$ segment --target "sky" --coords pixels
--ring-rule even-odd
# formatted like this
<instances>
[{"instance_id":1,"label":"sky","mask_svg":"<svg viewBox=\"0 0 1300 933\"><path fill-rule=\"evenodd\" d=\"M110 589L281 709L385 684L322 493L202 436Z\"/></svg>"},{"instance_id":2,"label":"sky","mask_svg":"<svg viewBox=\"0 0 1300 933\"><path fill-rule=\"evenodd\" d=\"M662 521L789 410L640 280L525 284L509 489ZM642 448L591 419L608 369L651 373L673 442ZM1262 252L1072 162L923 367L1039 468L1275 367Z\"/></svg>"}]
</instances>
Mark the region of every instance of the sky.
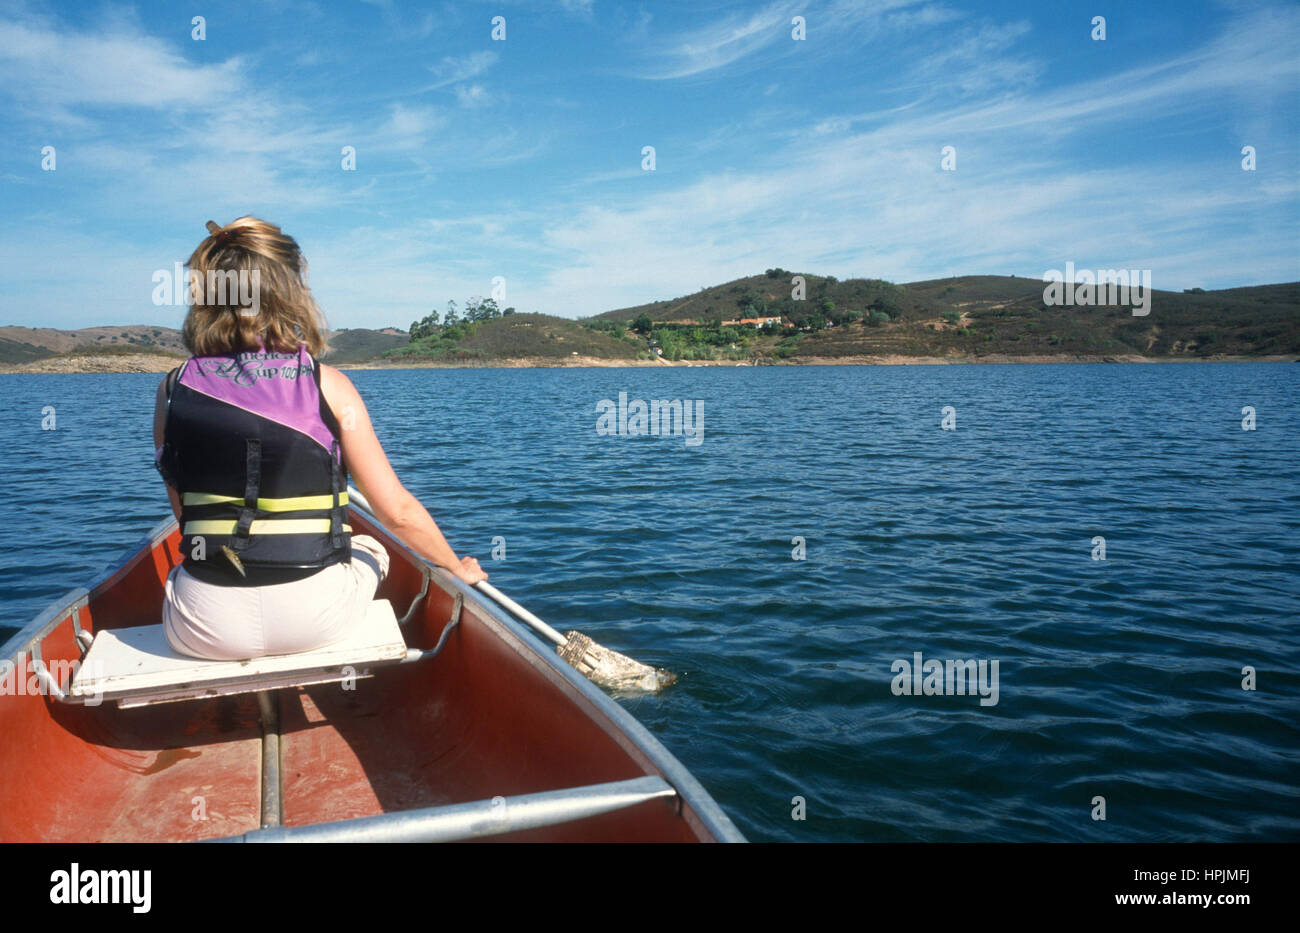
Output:
<instances>
[{"instance_id":1,"label":"sky","mask_svg":"<svg viewBox=\"0 0 1300 933\"><path fill-rule=\"evenodd\" d=\"M181 325L184 307L154 304L154 274L185 260L205 235L204 224L251 214L279 225L299 242L309 262L309 283L332 328L397 326L504 285L502 305L574 318L684 294L777 266L813 274L915 281L969 273L1043 277L1048 269L1149 269L1155 289L1217 288L1300 280L1300 5L1294 2L851 0L734 3L577 0L544 3L264 0L254 3L0 3L0 303L0 324L70 328L111 324ZM504 39L493 39L494 17L504 18Z\"/></svg>"}]
</instances>

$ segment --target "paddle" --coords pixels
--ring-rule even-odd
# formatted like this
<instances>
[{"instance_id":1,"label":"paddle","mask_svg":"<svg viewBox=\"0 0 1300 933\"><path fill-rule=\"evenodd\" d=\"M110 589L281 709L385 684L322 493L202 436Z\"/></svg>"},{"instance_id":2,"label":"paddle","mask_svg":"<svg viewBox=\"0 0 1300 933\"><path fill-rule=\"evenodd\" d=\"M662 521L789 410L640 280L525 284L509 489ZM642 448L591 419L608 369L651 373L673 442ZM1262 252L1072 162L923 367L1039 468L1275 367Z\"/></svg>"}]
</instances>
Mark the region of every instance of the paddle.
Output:
<instances>
[{"instance_id":1,"label":"paddle","mask_svg":"<svg viewBox=\"0 0 1300 933\"><path fill-rule=\"evenodd\" d=\"M578 671L597 684L613 690L655 692L675 682L677 676L667 670L653 668L601 645L582 633L573 630L562 636L553 628L485 581L480 581L475 586L517 617L555 643L557 652Z\"/></svg>"},{"instance_id":2,"label":"paddle","mask_svg":"<svg viewBox=\"0 0 1300 933\"><path fill-rule=\"evenodd\" d=\"M580 632L572 631L562 635L552 627L485 581L480 581L474 586L517 618L537 631L556 645L557 653L568 663L593 682L609 689L625 692L655 692L676 682L676 675L666 670L651 667L601 645ZM364 496L353 486L349 485L348 498L373 514L373 510Z\"/></svg>"}]
</instances>

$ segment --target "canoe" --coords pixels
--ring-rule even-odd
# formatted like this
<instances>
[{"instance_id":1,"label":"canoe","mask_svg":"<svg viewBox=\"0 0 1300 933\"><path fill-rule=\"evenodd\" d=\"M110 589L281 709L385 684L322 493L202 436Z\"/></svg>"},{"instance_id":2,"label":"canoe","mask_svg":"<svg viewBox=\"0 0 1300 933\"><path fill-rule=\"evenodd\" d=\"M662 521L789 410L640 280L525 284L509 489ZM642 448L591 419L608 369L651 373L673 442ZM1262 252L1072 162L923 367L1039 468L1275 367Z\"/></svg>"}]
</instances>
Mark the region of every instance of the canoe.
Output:
<instances>
[{"instance_id":1,"label":"canoe","mask_svg":"<svg viewBox=\"0 0 1300 933\"><path fill-rule=\"evenodd\" d=\"M198 673L166 674L179 656L156 660L163 672L141 689L139 656L158 644L164 581L181 558L177 521L168 518L86 588L74 590L42 612L0 650L0 840L57 842L274 841L515 841L744 842L742 834L686 768L622 707L560 659L552 648L481 593L416 555L364 508L351 503L351 526L383 543L392 560L372 613L407 646L353 667L332 657L291 663L227 662ZM94 700L85 693L89 669L115 653L136 657L121 682L104 677Z\"/></svg>"}]
</instances>

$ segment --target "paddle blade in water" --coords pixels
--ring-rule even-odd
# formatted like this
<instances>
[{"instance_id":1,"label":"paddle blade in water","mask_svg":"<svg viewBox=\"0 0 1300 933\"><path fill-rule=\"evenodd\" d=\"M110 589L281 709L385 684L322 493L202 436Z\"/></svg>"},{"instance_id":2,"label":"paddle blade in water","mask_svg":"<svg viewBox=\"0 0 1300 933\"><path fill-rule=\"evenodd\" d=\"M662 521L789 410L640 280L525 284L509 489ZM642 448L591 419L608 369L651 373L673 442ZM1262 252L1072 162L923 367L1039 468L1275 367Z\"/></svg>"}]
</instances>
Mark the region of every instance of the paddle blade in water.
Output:
<instances>
[{"instance_id":1,"label":"paddle blade in water","mask_svg":"<svg viewBox=\"0 0 1300 933\"><path fill-rule=\"evenodd\" d=\"M677 676L666 670L653 668L603 646L578 631L571 631L566 634L566 644L557 647L557 652L570 664L595 683L605 688L622 692L655 692L675 682Z\"/></svg>"}]
</instances>

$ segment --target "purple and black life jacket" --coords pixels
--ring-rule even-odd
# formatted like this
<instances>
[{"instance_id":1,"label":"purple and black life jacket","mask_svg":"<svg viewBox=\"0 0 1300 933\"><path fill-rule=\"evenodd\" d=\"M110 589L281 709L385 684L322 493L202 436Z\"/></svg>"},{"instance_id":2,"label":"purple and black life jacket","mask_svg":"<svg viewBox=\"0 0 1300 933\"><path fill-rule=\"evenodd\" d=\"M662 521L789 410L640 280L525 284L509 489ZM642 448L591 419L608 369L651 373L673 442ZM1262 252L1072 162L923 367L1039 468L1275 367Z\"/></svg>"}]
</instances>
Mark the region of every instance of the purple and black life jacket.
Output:
<instances>
[{"instance_id":1,"label":"purple and black life jacket","mask_svg":"<svg viewBox=\"0 0 1300 933\"><path fill-rule=\"evenodd\" d=\"M296 578L350 558L350 526L346 524L347 474L341 458L338 423L321 394L319 366L302 343L296 353L253 351L210 357L191 357L170 379L164 441L155 458L159 471L181 496L182 549L187 569L209 580L217 567L227 583L250 585ZM223 544L236 554L233 561L223 554Z\"/></svg>"}]
</instances>

